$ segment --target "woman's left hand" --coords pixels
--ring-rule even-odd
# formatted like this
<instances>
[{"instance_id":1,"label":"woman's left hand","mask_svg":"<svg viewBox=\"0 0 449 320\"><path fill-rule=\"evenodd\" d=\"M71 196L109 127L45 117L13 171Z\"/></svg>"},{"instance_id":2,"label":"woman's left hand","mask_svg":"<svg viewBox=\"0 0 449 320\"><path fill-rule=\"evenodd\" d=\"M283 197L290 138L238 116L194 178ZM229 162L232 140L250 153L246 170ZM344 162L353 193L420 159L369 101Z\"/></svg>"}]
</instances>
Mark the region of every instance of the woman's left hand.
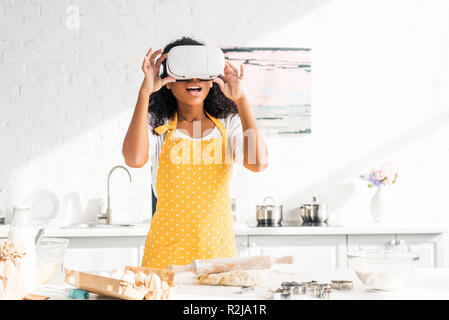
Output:
<instances>
[{"instance_id":1,"label":"woman's left hand","mask_svg":"<svg viewBox=\"0 0 449 320\"><path fill-rule=\"evenodd\" d=\"M240 65L240 77L236 67L232 65L227 59L225 63L224 73L224 77L225 81L222 80L222 78L214 78L212 81L217 83L224 95L235 102L244 96L241 81L243 78L244 72L243 68L243 64Z\"/></svg>"}]
</instances>

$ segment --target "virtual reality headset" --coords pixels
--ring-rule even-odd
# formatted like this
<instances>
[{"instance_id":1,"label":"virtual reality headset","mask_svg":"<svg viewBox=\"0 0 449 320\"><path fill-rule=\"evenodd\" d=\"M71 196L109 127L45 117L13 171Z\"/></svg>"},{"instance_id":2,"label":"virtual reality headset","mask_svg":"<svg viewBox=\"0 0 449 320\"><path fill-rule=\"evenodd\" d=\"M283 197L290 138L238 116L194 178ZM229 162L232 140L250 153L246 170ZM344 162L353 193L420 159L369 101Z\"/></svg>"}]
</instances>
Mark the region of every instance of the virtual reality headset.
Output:
<instances>
[{"instance_id":1,"label":"virtual reality headset","mask_svg":"<svg viewBox=\"0 0 449 320\"><path fill-rule=\"evenodd\" d=\"M202 45L182 45L170 48L166 61L166 70L168 75L173 77L177 80L188 80L194 78L207 81L217 77L224 73L225 62L224 53L219 47Z\"/></svg>"}]
</instances>

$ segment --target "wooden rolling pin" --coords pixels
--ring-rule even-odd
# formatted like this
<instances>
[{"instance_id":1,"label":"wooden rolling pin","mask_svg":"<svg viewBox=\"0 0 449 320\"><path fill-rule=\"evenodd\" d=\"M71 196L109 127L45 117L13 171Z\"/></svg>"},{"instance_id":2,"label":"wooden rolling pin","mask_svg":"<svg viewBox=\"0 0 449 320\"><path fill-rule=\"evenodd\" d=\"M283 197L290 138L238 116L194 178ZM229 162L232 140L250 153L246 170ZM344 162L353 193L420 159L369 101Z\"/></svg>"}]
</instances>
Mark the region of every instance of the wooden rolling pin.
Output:
<instances>
[{"instance_id":1,"label":"wooden rolling pin","mask_svg":"<svg viewBox=\"0 0 449 320\"><path fill-rule=\"evenodd\" d=\"M275 264L293 264L293 256L288 256L277 258L272 258L269 256L251 256L247 257L226 258L195 260L187 265L172 265L167 267L167 269L176 272L192 272L199 276L206 274L219 273L235 270L252 269L268 269Z\"/></svg>"}]
</instances>

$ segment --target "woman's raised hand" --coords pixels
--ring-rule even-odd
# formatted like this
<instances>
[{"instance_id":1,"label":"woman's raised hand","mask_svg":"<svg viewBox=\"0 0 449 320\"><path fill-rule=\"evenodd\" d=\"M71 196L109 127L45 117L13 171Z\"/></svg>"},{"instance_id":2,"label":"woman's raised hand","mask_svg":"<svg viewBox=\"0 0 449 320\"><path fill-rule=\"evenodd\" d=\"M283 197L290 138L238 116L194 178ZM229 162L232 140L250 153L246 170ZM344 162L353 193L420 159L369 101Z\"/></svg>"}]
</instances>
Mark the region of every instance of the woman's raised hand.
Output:
<instances>
[{"instance_id":1,"label":"woman's raised hand","mask_svg":"<svg viewBox=\"0 0 449 320\"><path fill-rule=\"evenodd\" d=\"M236 67L232 65L229 61L226 61L224 72L224 77L225 81L219 77L213 79L212 81L217 83L225 96L234 101L238 100L244 95L243 90L241 83L243 79L244 73L243 64L240 65L240 76Z\"/></svg>"},{"instance_id":2,"label":"woman's raised hand","mask_svg":"<svg viewBox=\"0 0 449 320\"><path fill-rule=\"evenodd\" d=\"M140 90L143 93L148 95L159 90L166 84L170 82L174 82L177 80L169 75L162 80L159 75L161 63L168 57L168 53L162 54L156 61L156 57L162 52L162 48L152 53L152 48L150 48L145 57L142 65L142 69L144 73L145 77Z\"/></svg>"}]
</instances>

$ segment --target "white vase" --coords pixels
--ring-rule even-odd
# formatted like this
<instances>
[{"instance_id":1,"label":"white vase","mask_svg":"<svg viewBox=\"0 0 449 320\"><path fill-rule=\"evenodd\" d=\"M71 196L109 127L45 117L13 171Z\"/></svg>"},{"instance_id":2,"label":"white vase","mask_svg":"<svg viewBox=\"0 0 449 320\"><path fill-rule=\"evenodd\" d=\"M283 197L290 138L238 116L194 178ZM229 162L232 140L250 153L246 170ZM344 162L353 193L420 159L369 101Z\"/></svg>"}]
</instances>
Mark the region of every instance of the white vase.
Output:
<instances>
[{"instance_id":1,"label":"white vase","mask_svg":"<svg viewBox=\"0 0 449 320\"><path fill-rule=\"evenodd\" d=\"M389 193L390 190L386 190L387 188L383 184L377 187L376 193L372 196L370 207L372 216L375 222L380 223L385 223L389 221L391 216L391 209L392 205L391 201L391 197Z\"/></svg>"}]
</instances>

